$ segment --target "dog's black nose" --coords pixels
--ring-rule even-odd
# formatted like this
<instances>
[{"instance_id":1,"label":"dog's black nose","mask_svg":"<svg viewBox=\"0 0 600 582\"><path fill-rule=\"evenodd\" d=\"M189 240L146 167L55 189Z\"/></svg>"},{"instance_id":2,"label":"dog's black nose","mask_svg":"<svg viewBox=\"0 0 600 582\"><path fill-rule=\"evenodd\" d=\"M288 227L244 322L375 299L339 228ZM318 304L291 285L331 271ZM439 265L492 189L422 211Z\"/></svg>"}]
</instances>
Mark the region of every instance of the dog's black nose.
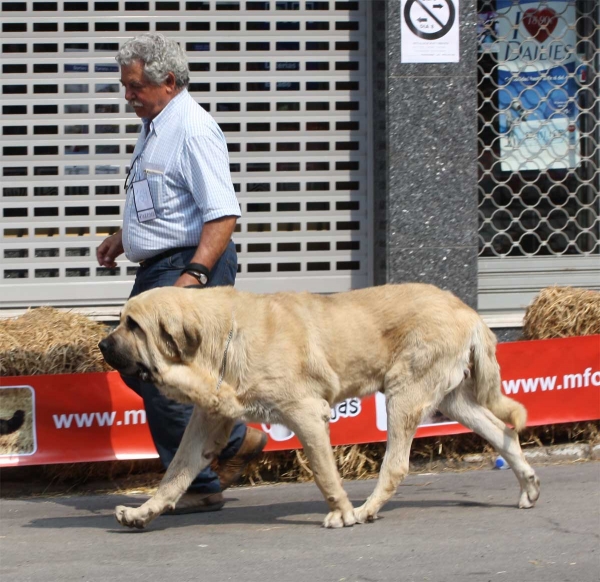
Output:
<instances>
[{"instance_id":1,"label":"dog's black nose","mask_svg":"<svg viewBox=\"0 0 600 582\"><path fill-rule=\"evenodd\" d=\"M105 338L99 342L98 346L103 355L105 355L109 348L110 343L108 339L109 338Z\"/></svg>"}]
</instances>

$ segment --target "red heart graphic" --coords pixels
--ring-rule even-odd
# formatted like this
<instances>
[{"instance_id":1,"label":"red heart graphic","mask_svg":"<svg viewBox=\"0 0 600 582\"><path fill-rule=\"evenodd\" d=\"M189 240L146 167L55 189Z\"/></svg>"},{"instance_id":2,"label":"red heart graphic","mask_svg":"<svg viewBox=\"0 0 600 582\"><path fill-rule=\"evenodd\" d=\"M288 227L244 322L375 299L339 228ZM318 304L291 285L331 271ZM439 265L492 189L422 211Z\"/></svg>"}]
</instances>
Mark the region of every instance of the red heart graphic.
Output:
<instances>
[{"instance_id":1,"label":"red heart graphic","mask_svg":"<svg viewBox=\"0 0 600 582\"><path fill-rule=\"evenodd\" d=\"M534 39L540 43L543 43L555 29L558 21L558 17L553 9L547 7L540 9L530 9L526 10L523 16L523 23L526 29Z\"/></svg>"}]
</instances>

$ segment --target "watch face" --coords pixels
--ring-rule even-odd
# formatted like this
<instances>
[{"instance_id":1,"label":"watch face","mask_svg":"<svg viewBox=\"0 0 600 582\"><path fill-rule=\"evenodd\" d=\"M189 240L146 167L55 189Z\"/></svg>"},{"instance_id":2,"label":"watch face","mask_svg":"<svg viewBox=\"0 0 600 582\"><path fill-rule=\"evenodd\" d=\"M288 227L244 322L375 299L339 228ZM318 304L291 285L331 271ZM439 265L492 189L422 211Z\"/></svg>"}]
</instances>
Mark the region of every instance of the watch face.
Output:
<instances>
[{"instance_id":1,"label":"watch face","mask_svg":"<svg viewBox=\"0 0 600 582\"><path fill-rule=\"evenodd\" d=\"M183 271L187 273L192 276L202 285L206 285L208 282L208 276L204 273L198 271L192 268L190 268Z\"/></svg>"}]
</instances>

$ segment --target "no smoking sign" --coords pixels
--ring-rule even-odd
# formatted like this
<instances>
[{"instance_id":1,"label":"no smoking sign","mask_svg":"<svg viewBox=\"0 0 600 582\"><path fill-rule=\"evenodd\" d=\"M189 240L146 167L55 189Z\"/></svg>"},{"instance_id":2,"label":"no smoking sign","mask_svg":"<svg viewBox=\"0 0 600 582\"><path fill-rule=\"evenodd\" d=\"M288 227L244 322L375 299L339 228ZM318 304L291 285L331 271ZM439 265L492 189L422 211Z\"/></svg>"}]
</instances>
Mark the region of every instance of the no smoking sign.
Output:
<instances>
[{"instance_id":1,"label":"no smoking sign","mask_svg":"<svg viewBox=\"0 0 600 582\"><path fill-rule=\"evenodd\" d=\"M402 0L401 5L401 49L401 62L411 63L459 62L458 0Z\"/></svg>"},{"instance_id":2,"label":"no smoking sign","mask_svg":"<svg viewBox=\"0 0 600 582\"><path fill-rule=\"evenodd\" d=\"M444 36L450 31L455 19L456 13L453 2L449 0L407 0L404 12L404 16L410 30L419 37L428 40L433 40L438 39Z\"/></svg>"}]
</instances>

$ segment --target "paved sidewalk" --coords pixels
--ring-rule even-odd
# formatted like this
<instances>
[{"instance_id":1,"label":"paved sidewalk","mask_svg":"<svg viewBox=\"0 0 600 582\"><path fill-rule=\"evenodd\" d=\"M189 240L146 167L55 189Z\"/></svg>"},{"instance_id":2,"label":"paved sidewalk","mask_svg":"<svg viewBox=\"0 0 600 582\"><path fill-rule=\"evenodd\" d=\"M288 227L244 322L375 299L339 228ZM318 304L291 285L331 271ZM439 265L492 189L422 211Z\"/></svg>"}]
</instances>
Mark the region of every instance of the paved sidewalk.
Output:
<instances>
[{"instance_id":1,"label":"paved sidewalk","mask_svg":"<svg viewBox=\"0 0 600 582\"><path fill-rule=\"evenodd\" d=\"M320 527L326 507L314 483L277 485L227 490L225 509L214 514L160 517L143 532L119 527L112 514L116 504L137 504L144 498L111 495L0 501L0 581L5 582L138 581L149 582L225 582L229 580L247 582L592 582L600 580L600 462L584 462L567 465L535 467L542 481L542 495L535 510L517 510L518 486L512 472L487 470L409 476L375 523L328 531ZM361 503L374 487L374 480L345 483L355 505Z\"/></svg>"}]
</instances>

